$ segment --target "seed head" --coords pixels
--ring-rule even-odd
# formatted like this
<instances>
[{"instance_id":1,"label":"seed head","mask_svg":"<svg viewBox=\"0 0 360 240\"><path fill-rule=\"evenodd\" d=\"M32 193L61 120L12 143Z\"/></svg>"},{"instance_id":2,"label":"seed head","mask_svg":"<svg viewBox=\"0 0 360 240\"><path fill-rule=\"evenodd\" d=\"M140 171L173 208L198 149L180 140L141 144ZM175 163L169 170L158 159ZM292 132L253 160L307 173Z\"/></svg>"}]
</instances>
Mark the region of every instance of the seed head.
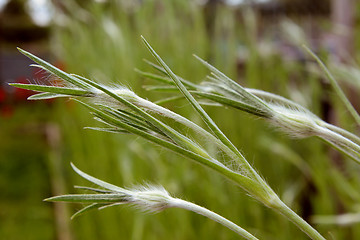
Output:
<instances>
[{"instance_id":1,"label":"seed head","mask_svg":"<svg viewBox=\"0 0 360 240\"><path fill-rule=\"evenodd\" d=\"M145 211L154 212L158 212L168 208L172 207L172 203L174 199L169 194L162 186L152 186L148 185L146 186L141 186L130 190L131 194L127 198L128 202L141 209Z\"/></svg>"},{"instance_id":2,"label":"seed head","mask_svg":"<svg viewBox=\"0 0 360 240\"><path fill-rule=\"evenodd\" d=\"M273 124L281 129L285 132L292 136L302 138L307 137L314 136L318 127L315 117L309 113L299 110L295 109L291 109L281 106L271 106L275 111L274 116L270 120Z\"/></svg>"}]
</instances>

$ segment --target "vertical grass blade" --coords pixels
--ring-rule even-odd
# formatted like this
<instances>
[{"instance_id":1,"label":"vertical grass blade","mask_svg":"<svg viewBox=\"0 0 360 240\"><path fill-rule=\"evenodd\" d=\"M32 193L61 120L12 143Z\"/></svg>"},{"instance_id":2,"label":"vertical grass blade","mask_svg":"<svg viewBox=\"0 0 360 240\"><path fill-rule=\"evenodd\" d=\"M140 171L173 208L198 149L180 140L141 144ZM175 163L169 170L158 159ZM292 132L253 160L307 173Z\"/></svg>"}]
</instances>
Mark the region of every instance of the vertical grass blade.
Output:
<instances>
[{"instance_id":1,"label":"vertical grass blade","mask_svg":"<svg viewBox=\"0 0 360 240\"><path fill-rule=\"evenodd\" d=\"M234 152L239 158L243 164L246 169L248 174L249 174L253 177L261 182L264 182L257 173L253 169L242 155L238 150L232 143L223 133L200 105L190 93L187 89L178 78L166 64L150 45L143 36L141 36L143 41L151 53L159 63L165 70L169 76L174 82L178 88L185 97L197 112L199 113L203 120L212 131L216 137Z\"/></svg>"},{"instance_id":2,"label":"vertical grass blade","mask_svg":"<svg viewBox=\"0 0 360 240\"><path fill-rule=\"evenodd\" d=\"M91 89L91 86L74 77L67 73L57 68L38 57L26 51L21 49L22 48L17 48L20 52L32 60L40 65L41 67L42 68L47 71L54 74L59 77L80 88L85 89Z\"/></svg>"},{"instance_id":3,"label":"vertical grass blade","mask_svg":"<svg viewBox=\"0 0 360 240\"><path fill-rule=\"evenodd\" d=\"M324 71L336 93L339 97L343 103L355 120L358 125L360 125L360 115L352 105L342 90L335 78L328 69L318 56L310 49L307 46L303 45L303 47L317 62L323 71Z\"/></svg>"}]
</instances>

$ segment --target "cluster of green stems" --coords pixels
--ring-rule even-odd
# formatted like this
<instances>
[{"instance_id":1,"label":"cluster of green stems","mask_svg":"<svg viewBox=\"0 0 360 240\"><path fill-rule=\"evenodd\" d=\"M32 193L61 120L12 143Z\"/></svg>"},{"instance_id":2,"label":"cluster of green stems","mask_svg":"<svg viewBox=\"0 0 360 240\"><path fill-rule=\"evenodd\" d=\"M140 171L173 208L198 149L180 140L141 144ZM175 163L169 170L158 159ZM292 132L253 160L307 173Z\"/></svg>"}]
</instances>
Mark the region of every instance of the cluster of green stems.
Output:
<instances>
[{"instance_id":1,"label":"cluster of green stems","mask_svg":"<svg viewBox=\"0 0 360 240\"><path fill-rule=\"evenodd\" d=\"M295 103L276 95L258 90L243 88L212 66L199 58L198 59L213 72L213 76L201 85L194 84L175 75L143 37L144 43L160 65L151 64L157 69L163 73L166 77L138 71L143 75L167 83L165 89L170 90L177 89L201 117L209 130L203 128L186 118L150 101L143 99L128 89L122 87L112 88L102 85L81 76L66 73L43 60L23 50L18 50L38 64L37 66L67 82L64 86L57 86L26 84L11 84L14 86L41 92L29 98L35 100L62 97L71 97L89 109L98 120L107 126L93 129L111 132L135 134L209 168L219 173L239 186L251 196L266 206L285 216L297 226L312 239L325 239L317 231L281 201L277 195L253 168L240 152L222 132L194 97L195 96L208 99L219 104L233 107L264 118L293 135L302 137L311 136L318 136L358 162L360 150L358 137L341 129L324 122L308 111ZM117 205L127 203L144 207L147 211L159 211L172 207L183 208L201 214L222 224L247 239L258 239L245 230L223 217L200 206L171 196L163 189L156 188L124 189L102 181L86 174L73 166L74 170L84 178L98 185L101 189L81 187L95 192L95 194L76 194L52 197L46 200L53 201L59 201L91 203L86 207L75 215L77 215L91 209ZM203 138L212 143L213 147L224 153L225 158L220 160L194 139L171 127L161 118L165 117L180 124L186 129L190 129ZM89 101L79 100L81 98ZM154 87L158 89L164 87Z\"/></svg>"}]
</instances>

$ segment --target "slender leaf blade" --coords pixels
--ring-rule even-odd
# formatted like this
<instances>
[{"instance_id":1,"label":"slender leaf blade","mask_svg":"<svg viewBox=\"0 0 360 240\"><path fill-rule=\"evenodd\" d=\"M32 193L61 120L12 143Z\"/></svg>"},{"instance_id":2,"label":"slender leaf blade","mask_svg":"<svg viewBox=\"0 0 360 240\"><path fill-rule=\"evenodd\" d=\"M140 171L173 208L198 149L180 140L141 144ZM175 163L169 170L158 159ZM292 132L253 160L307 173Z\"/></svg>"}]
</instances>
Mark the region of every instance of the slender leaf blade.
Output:
<instances>
[{"instance_id":1,"label":"slender leaf blade","mask_svg":"<svg viewBox=\"0 0 360 240\"><path fill-rule=\"evenodd\" d=\"M115 192L126 192L128 191L124 189L115 185L111 184L96 178L89 175L83 172L79 169L72 163L71 162L71 167L73 168L75 172L85 179L93 183L106 189L108 189Z\"/></svg>"},{"instance_id":2,"label":"slender leaf blade","mask_svg":"<svg viewBox=\"0 0 360 240\"><path fill-rule=\"evenodd\" d=\"M80 89L53 86L45 85L28 84L14 83L10 83L9 85L19 88L29 90L41 92L45 92L59 94L65 95L80 96L91 96L94 94L91 92L86 90Z\"/></svg>"},{"instance_id":3,"label":"slender leaf blade","mask_svg":"<svg viewBox=\"0 0 360 240\"><path fill-rule=\"evenodd\" d=\"M110 203L121 202L125 202L127 201L126 196L127 198L128 194L120 193L114 193L110 194L73 194L56 196L45 199L44 201L57 202L63 202L82 203Z\"/></svg>"},{"instance_id":4,"label":"slender leaf blade","mask_svg":"<svg viewBox=\"0 0 360 240\"><path fill-rule=\"evenodd\" d=\"M49 93L45 92L47 93L41 93L35 94L27 98L27 100L45 100L57 98L64 97L73 97L70 95L59 94L53 93Z\"/></svg>"},{"instance_id":5,"label":"slender leaf blade","mask_svg":"<svg viewBox=\"0 0 360 240\"><path fill-rule=\"evenodd\" d=\"M38 57L20 48L17 48L20 52L32 60L37 63L45 70L52 73L57 76L64 80L65 80L74 85L84 89L91 89L91 86L63 71L59 69Z\"/></svg>"},{"instance_id":6,"label":"slender leaf blade","mask_svg":"<svg viewBox=\"0 0 360 240\"><path fill-rule=\"evenodd\" d=\"M72 220L82 215L87 212L92 210L95 209L96 209L107 205L105 204L98 203L95 203L91 204L81 209L72 215L71 218Z\"/></svg>"}]
</instances>

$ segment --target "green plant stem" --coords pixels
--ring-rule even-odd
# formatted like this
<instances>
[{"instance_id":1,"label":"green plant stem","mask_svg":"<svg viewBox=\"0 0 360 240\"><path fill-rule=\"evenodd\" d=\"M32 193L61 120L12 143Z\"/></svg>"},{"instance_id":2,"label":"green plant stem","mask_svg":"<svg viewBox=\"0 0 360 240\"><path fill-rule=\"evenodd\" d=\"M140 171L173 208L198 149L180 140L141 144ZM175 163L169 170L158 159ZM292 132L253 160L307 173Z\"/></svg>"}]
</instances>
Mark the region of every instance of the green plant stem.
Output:
<instances>
[{"instance_id":1,"label":"green plant stem","mask_svg":"<svg viewBox=\"0 0 360 240\"><path fill-rule=\"evenodd\" d=\"M267 206L277 210L293 222L310 237L315 240L325 240L318 232L282 202L275 193L256 172L232 143L222 132L202 108L177 77L153 49L147 41L142 37L145 44L152 54L163 67L169 76L174 82L189 102L197 111L208 126L218 138L244 161L244 166L249 172L254 179L252 182L257 183L252 186L249 185L251 179L245 180L244 177L236 173L229 171L225 172L222 170L224 175L236 182L241 187L246 190L255 198ZM255 102L259 102L265 109L269 109L269 113L273 111L262 101L255 96L249 94L245 91L242 91L251 96ZM223 78L227 78L225 74ZM230 83L233 80L229 79Z\"/></svg>"},{"instance_id":2,"label":"green plant stem","mask_svg":"<svg viewBox=\"0 0 360 240\"><path fill-rule=\"evenodd\" d=\"M355 144L360 145L360 138L352 133L345 130L334 125L324 122L322 122L321 125L332 131L337 133L354 142Z\"/></svg>"},{"instance_id":3,"label":"green plant stem","mask_svg":"<svg viewBox=\"0 0 360 240\"><path fill-rule=\"evenodd\" d=\"M223 172L223 174L233 181L239 186L248 191L251 195L253 197L268 207L279 213L280 213L293 223L302 231L312 239L315 240L325 240L325 238L319 233L312 226L299 216L284 203L280 199L276 194L276 193L272 191L270 187L265 188L260 184L258 183L259 187L254 185L250 192L244 185L244 181L238 180L237 174L228 172Z\"/></svg>"},{"instance_id":4,"label":"green plant stem","mask_svg":"<svg viewBox=\"0 0 360 240\"><path fill-rule=\"evenodd\" d=\"M360 163L360 146L354 143L354 142L338 133L328 129L324 127L319 127L319 132L318 130L319 137L338 146L344 150L347 155L353 156L352 158L358 163ZM355 158L352 154L353 154L357 155L356 156Z\"/></svg>"},{"instance_id":5,"label":"green plant stem","mask_svg":"<svg viewBox=\"0 0 360 240\"><path fill-rule=\"evenodd\" d=\"M218 214L211 211L205 208L190 202L179 199L176 198L172 204L172 206L188 210L197 213L215 221L219 223L233 231L246 239L251 240L258 240L258 239L248 232L234 223Z\"/></svg>"},{"instance_id":6,"label":"green plant stem","mask_svg":"<svg viewBox=\"0 0 360 240\"><path fill-rule=\"evenodd\" d=\"M266 99L267 102L274 102L274 101L282 104L287 105L296 109L302 110L306 112L308 112L308 110L299 104L296 103L286 98L279 95L268 92L261 90L257 89L245 88L246 90L247 91L262 99Z\"/></svg>"},{"instance_id":7,"label":"green plant stem","mask_svg":"<svg viewBox=\"0 0 360 240\"><path fill-rule=\"evenodd\" d=\"M341 153L342 153L350 158L354 160L358 163L359 163L359 154L355 152L351 149L350 149L346 146L340 146L340 145L325 139L319 137L320 140L324 141L324 142L332 147Z\"/></svg>"},{"instance_id":8,"label":"green plant stem","mask_svg":"<svg viewBox=\"0 0 360 240\"><path fill-rule=\"evenodd\" d=\"M284 203L280 201L274 206L271 207L286 217L291 221L300 229L312 239L315 240L327 240L319 233L308 223L300 217Z\"/></svg>"},{"instance_id":9,"label":"green plant stem","mask_svg":"<svg viewBox=\"0 0 360 240\"><path fill-rule=\"evenodd\" d=\"M144 129L141 122L134 126L104 109L92 107L79 101L107 123L128 131L175 152L196 162L204 165L218 172L235 183L260 202L269 207L281 213L294 223L311 238L317 240L324 239L321 235L300 217L283 203L275 193L257 173L246 160L239 151L221 131L193 97L180 80L170 69L156 53L147 42L143 39L146 44L153 54L164 68L168 74L187 99L200 114L205 122L213 132L213 138L217 139L224 145L223 149L231 152L238 157L241 162L240 168L244 170L244 174L232 170L211 157L189 139L171 128L131 102L137 100L137 96L129 95L121 96L105 87L82 77L74 76L61 71L26 52L21 51L34 60L39 62L43 68L61 77L65 80L80 88L87 89L90 93L97 89L111 97L135 112L142 118L160 130L166 138L162 138ZM345 149L352 147L351 143L345 144L340 141L341 134L334 133L338 139L332 141ZM212 216L217 221L226 223L232 228L236 230L236 227L227 222L220 216L214 215L214 212ZM177 120L183 123L198 130L202 131L182 118ZM208 210L198 208L198 213L209 214ZM258 100L263 105L263 109L268 108L267 104ZM111 185L107 185L107 189L117 188ZM230 83L230 79L222 79ZM253 96L253 101L257 100L257 97ZM191 204L187 207L194 208ZM269 107L269 115L272 111ZM50 88L54 91L59 89ZM72 91L71 88L65 91ZM324 130L331 131L324 127ZM176 118L176 115L171 116Z\"/></svg>"},{"instance_id":10,"label":"green plant stem","mask_svg":"<svg viewBox=\"0 0 360 240\"><path fill-rule=\"evenodd\" d=\"M257 240L257 238L239 226L218 214L196 204L180 199L171 197L165 189L157 187L145 186L141 188L127 189L116 186L91 176L83 172L72 164L71 165L76 172L85 179L101 187L101 189L89 187L77 186L79 188L96 192L95 194L72 194L57 196L46 199L43 201L85 203L92 203L85 207L73 215L72 218L80 215L92 209L97 208L101 209L107 207L109 207L121 204L131 204L149 211L158 212L168 208L179 208L191 211L197 213L217 222L228 228L243 237L249 240Z\"/></svg>"},{"instance_id":11,"label":"green plant stem","mask_svg":"<svg viewBox=\"0 0 360 240\"><path fill-rule=\"evenodd\" d=\"M74 75L79 78L86 83L100 90L106 94L111 97L133 110L139 114L157 127L176 142L182 145L187 147L201 155L208 157L208 154L204 150L199 147L194 145L194 144L191 140L184 136L179 133L170 127L164 124L157 119L152 116L129 101L127 100L122 96L118 95L114 93L110 90L98 84L80 76Z\"/></svg>"},{"instance_id":12,"label":"green plant stem","mask_svg":"<svg viewBox=\"0 0 360 240\"><path fill-rule=\"evenodd\" d=\"M242 167L246 169L248 174L252 176L257 181L268 188L271 188L267 186L267 185L251 166L244 157L239 151L218 127L212 119L208 115L186 88L180 80L177 75L175 75L172 71L155 51L146 40L143 36L141 36L143 41L151 53L159 63L163 67L167 74L173 81L180 91L192 106L199 114L203 120L217 138L232 151L238 156L242 163Z\"/></svg>"},{"instance_id":13,"label":"green plant stem","mask_svg":"<svg viewBox=\"0 0 360 240\"><path fill-rule=\"evenodd\" d=\"M154 112L172 119L195 131L198 134L202 135L204 138L213 143L220 149L226 153L232 159L241 163L243 162L239 160L238 155L237 155L221 141L213 135L205 130L204 129L193 122L182 116L178 114L160 106L144 99L142 99L142 101L146 101L146 104L141 104L140 100L139 102L142 107Z\"/></svg>"},{"instance_id":14,"label":"green plant stem","mask_svg":"<svg viewBox=\"0 0 360 240\"><path fill-rule=\"evenodd\" d=\"M234 181L236 184L247 192L253 197L267 206L271 206L272 201L278 198L271 188L264 182L260 182L254 179L244 176L237 172L235 172L221 164L221 163L210 158L205 157L174 144L131 126L111 116L104 113L99 110L80 101L76 100L77 101L85 106L95 113L99 114L107 120L108 122L125 129L130 132L140 136L150 141L182 155L196 162L204 165L218 172L230 180Z\"/></svg>"},{"instance_id":15,"label":"green plant stem","mask_svg":"<svg viewBox=\"0 0 360 240\"><path fill-rule=\"evenodd\" d=\"M307 47L308 46L303 45L303 48L314 58L325 73L329 80L336 93L340 98L343 103L350 113L354 118L358 125L360 125L360 117L358 113L352 105L333 76L325 65L316 54Z\"/></svg>"}]
</instances>

